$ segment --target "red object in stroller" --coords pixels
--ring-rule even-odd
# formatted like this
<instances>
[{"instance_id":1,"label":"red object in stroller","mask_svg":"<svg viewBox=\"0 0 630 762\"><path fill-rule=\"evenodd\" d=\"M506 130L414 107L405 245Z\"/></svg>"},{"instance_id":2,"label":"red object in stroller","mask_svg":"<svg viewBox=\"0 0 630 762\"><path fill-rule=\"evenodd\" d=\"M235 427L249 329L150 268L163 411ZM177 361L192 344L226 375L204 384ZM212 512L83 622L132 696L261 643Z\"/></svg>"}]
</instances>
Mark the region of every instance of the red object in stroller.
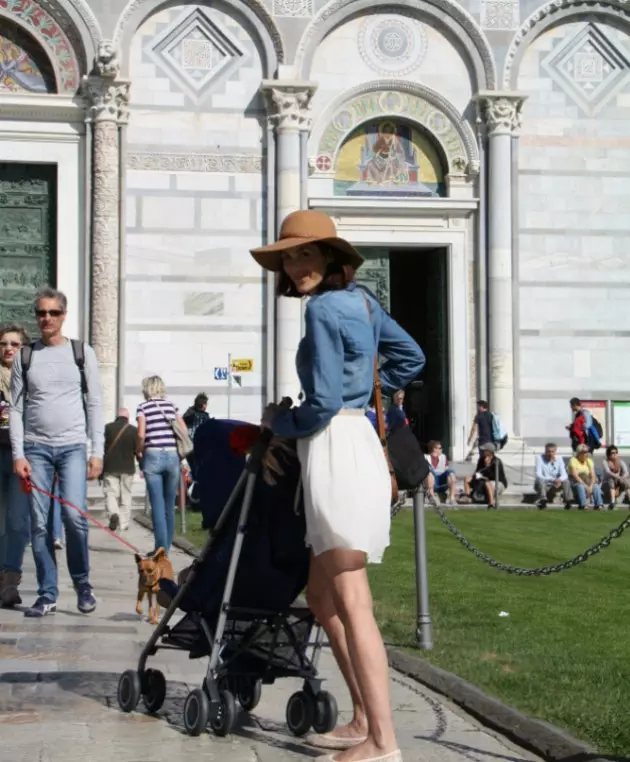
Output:
<instances>
[{"instance_id":1,"label":"red object in stroller","mask_svg":"<svg viewBox=\"0 0 630 762\"><path fill-rule=\"evenodd\" d=\"M297 517L294 500L298 469L290 486L293 497L289 512L279 513L274 506L265 511L263 505L273 493L260 477L262 460L272 436L266 430L258 438L248 459L229 452L226 444L238 423L211 419L201 426L195 438L195 456L211 487L214 475L236 474L239 466L243 468L223 509L210 530L210 537L141 653L137 669L122 673L118 687L118 703L123 712L135 711L141 699L150 713L160 711L166 696L166 681L161 671L146 667L147 659L162 649L187 650L191 658L210 656L202 686L189 692L184 707L184 727L192 735L200 735L209 724L216 735L225 736L231 732L237 716L236 699L244 711L252 711L260 700L262 687L282 677L302 677L304 687L289 698L285 715L290 731L299 737L313 728L319 734L334 729L337 719L337 705L333 696L323 689L316 670L323 636L309 609L291 604L305 584L308 565L308 550L304 545L304 532ZM288 544L299 548L290 560L274 551L274 536L287 525L299 531ZM275 607L262 609L254 604L268 588ZM199 591L211 588L217 593L200 605ZM169 623L179 608L189 613L172 627ZM204 441L214 448L204 464ZM298 576L282 587L288 571ZM252 570L239 568L240 560L250 565ZM286 489L277 493L287 499ZM240 513L235 508L242 497Z\"/></svg>"}]
</instances>

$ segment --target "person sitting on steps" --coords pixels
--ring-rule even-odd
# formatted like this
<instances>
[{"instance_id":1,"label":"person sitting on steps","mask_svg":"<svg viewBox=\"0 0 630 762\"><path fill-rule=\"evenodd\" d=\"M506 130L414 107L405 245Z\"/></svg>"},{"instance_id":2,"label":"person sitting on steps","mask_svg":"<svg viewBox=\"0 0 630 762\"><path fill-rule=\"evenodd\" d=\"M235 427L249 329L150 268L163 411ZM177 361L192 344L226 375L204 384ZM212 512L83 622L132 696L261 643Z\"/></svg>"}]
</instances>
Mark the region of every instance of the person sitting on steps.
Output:
<instances>
[{"instance_id":1,"label":"person sitting on steps","mask_svg":"<svg viewBox=\"0 0 630 762\"><path fill-rule=\"evenodd\" d=\"M496 446L492 443L485 443L481 449L481 454L476 466L475 473L466 479L464 484L465 494L468 499L466 502L487 503L489 509L496 508L495 499L507 488L508 484L502 461L496 455Z\"/></svg>"}]
</instances>

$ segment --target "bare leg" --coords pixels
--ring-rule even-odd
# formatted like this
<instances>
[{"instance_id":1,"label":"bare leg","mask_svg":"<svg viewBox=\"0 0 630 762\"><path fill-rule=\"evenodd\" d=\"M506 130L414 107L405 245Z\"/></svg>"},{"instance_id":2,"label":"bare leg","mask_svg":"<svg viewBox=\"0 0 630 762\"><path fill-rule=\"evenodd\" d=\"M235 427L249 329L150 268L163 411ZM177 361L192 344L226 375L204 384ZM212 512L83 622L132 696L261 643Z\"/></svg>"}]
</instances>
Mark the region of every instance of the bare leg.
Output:
<instances>
[{"instance_id":1,"label":"bare leg","mask_svg":"<svg viewBox=\"0 0 630 762\"><path fill-rule=\"evenodd\" d=\"M472 492L472 486L473 477L469 477L465 479L464 484L464 489L466 496L470 497Z\"/></svg>"},{"instance_id":2,"label":"bare leg","mask_svg":"<svg viewBox=\"0 0 630 762\"><path fill-rule=\"evenodd\" d=\"M358 551L335 549L324 553L317 558L325 572L331 589L336 610L345 630L352 667L364 702L368 723L368 737L364 742L334 755L335 762L352 762L380 756L396 751L397 747L389 696L389 673L385 648L373 614L373 604L366 569L365 553Z\"/></svg>"},{"instance_id":3,"label":"bare leg","mask_svg":"<svg viewBox=\"0 0 630 762\"><path fill-rule=\"evenodd\" d=\"M434 505L436 505L437 501L434 490L435 488L435 477L430 471L425 480L425 484L427 491L429 502Z\"/></svg>"},{"instance_id":4,"label":"bare leg","mask_svg":"<svg viewBox=\"0 0 630 762\"><path fill-rule=\"evenodd\" d=\"M448 492L450 501L455 502L456 483L457 483L455 474L448 474Z\"/></svg>"},{"instance_id":5,"label":"bare leg","mask_svg":"<svg viewBox=\"0 0 630 762\"><path fill-rule=\"evenodd\" d=\"M326 632L337 663L347 685L351 697L353 709L353 718L347 725L336 728L332 734L337 738L355 738L367 736L367 721L365 709L357 681L353 669L348 648L344 627L336 611L331 590L324 571L317 557L311 556L307 589L306 595L308 606Z\"/></svg>"},{"instance_id":6,"label":"bare leg","mask_svg":"<svg viewBox=\"0 0 630 762\"><path fill-rule=\"evenodd\" d=\"M494 482L488 480L485 484L487 497L489 505L495 505L494 494Z\"/></svg>"}]
</instances>

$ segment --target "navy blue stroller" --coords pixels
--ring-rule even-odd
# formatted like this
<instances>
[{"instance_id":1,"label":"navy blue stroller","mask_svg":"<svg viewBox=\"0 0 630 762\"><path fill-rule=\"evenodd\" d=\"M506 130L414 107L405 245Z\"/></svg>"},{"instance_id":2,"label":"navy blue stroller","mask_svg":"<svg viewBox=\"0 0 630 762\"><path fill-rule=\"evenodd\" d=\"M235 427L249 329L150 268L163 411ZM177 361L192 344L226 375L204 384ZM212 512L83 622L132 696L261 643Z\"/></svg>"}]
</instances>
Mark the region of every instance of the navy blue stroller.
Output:
<instances>
[{"instance_id":1,"label":"navy blue stroller","mask_svg":"<svg viewBox=\"0 0 630 762\"><path fill-rule=\"evenodd\" d=\"M202 687L189 692L184 707L184 726L190 735L199 735L209 724L216 735L225 736L231 732L237 716L236 700L244 711L253 711L261 697L262 686L285 676L304 679L303 689L290 696L285 714L290 731L299 736L312 729L320 733L334 729L337 719L337 703L331 694L321 689L322 682L317 676L317 664L323 636L309 609L294 603L307 582L309 560L299 478L299 464L293 447L273 448L277 471L271 474L274 484L262 477L263 463L271 438L269 431L259 435L249 457L234 451L234 439L247 425L240 422L210 419L195 432L194 451L203 525L209 532L208 541L195 561L142 652L137 670L128 670L119 677L118 702L124 712L134 711L142 699L149 712L158 712L166 698L166 681L161 671L146 668L147 659L162 649L185 650L191 658L210 657ZM184 611L186 615L171 626L175 613Z\"/></svg>"}]
</instances>

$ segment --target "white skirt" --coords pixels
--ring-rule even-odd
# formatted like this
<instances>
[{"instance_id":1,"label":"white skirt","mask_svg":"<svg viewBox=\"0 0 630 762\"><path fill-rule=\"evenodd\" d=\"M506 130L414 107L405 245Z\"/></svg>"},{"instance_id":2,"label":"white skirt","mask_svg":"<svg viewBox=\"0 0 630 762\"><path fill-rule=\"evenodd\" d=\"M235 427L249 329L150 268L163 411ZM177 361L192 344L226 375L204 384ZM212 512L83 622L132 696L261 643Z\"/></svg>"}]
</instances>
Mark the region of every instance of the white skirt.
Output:
<instances>
[{"instance_id":1,"label":"white skirt","mask_svg":"<svg viewBox=\"0 0 630 762\"><path fill-rule=\"evenodd\" d=\"M384 552L389 544L390 522L391 480L381 444L371 423L362 411L345 409L323 429L310 437L298 440L297 451L300 460L305 503L306 541L316 555L332 549L360 550L366 553L370 563L380 563Z\"/></svg>"}]
</instances>

